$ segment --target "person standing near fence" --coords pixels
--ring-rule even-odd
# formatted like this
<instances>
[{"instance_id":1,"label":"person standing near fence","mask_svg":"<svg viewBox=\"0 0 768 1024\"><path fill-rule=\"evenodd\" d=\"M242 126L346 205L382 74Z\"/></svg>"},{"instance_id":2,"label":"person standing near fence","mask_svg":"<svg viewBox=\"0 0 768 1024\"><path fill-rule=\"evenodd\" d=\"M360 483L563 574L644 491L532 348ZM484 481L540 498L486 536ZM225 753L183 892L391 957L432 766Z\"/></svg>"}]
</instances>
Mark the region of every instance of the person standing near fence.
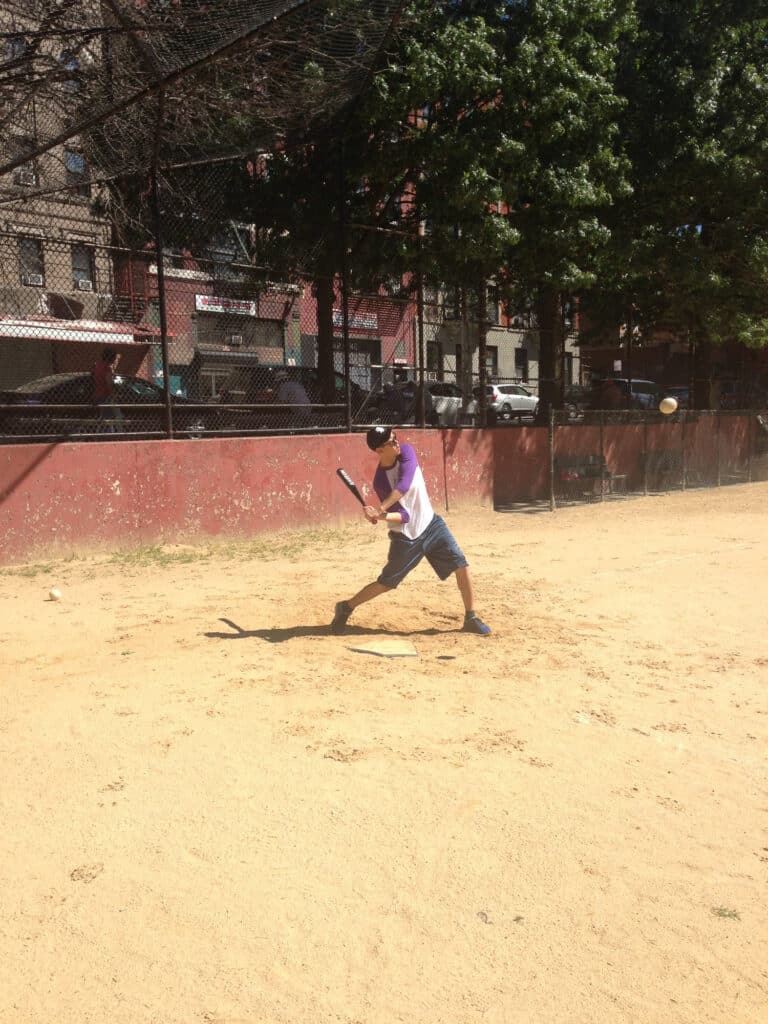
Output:
<instances>
[{"instance_id":1,"label":"person standing near fence","mask_svg":"<svg viewBox=\"0 0 768 1024\"><path fill-rule=\"evenodd\" d=\"M310 400L304 387L300 381L290 379L287 371L280 369L275 374L275 383L277 387L275 399L278 404L292 405L297 408L287 413L288 425L298 427L310 425Z\"/></svg>"},{"instance_id":2,"label":"person standing near fence","mask_svg":"<svg viewBox=\"0 0 768 1024\"><path fill-rule=\"evenodd\" d=\"M625 399L620 386L616 380L612 378L606 378L600 384L598 389L594 408L599 409L612 411L622 409L625 403Z\"/></svg>"},{"instance_id":3,"label":"person standing near fence","mask_svg":"<svg viewBox=\"0 0 768 1024\"><path fill-rule=\"evenodd\" d=\"M122 411L115 403L114 364L117 358L117 352L110 348L105 348L93 368L93 400L99 411L99 419L105 423L108 431L115 432L119 430L123 417Z\"/></svg>"}]
</instances>

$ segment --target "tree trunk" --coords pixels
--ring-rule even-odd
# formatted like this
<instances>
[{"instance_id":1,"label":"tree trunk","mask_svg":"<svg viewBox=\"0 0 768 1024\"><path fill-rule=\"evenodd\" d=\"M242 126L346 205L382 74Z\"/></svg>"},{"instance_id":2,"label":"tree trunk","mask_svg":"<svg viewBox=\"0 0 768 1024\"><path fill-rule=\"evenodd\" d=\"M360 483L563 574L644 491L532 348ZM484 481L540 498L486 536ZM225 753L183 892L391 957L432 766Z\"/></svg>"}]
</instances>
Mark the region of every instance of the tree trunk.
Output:
<instances>
[{"instance_id":1,"label":"tree trunk","mask_svg":"<svg viewBox=\"0 0 768 1024\"><path fill-rule=\"evenodd\" d=\"M319 382L322 400L329 403L336 401L334 370L334 330L333 319L334 285L333 278L329 276L316 276L314 283L314 288L316 295L317 323L317 361Z\"/></svg>"},{"instance_id":2,"label":"tree trunk","mask_svg":"<svg viewBox=\"0 0 768 1024\"><path fill-rule=\"evenodd\" d=\"M462 287L460 295L460 311L461 315L460 324L461 376L460 386L468 401L472 400L474 387L473 366L473 347L469 329L469 315L466 290ZM478 424L485 423L484 415L485 397L483 393L479 392L476 415Z\"/></svg>"},{"instance_id":3,"label":"tree trunk","mask_svg":"<svg viewBox=\"0 0 768 1024\"><path fill-rule=\"evenodd\" d=\"M535 306L539 336L539 399L537 424L546 424L549 420L550 409L560 408L562 404L562 370L564 341L560 294L553 289L542 289L537 296Z\"/></svg>"},{"instance_id":4,"label":"tree trunk","mask_svg":"<svg viewBox=\"0 0 768 1024\"><path fill-rule=\"evenodd\" d=\"M481 396L480 409L480 425L484 427L489 426L488 418L487 403L485 399L487 379L487 348L486 343L487 321L487 305L485 280L481 280L478 286L478 348L479 392Z\"/></svg>"},{"instance_id":5,"label":"tree trunk","mask_svg":"<svg viewBox=\"0 0 768 1024\"><path fill-rule=\"evenodd\" d=\"M712 405L712 347L711 342L704 340L698 340L695 350L694 376L690 405L694 409L710 409Z\"/></svg>"}]
</instances>

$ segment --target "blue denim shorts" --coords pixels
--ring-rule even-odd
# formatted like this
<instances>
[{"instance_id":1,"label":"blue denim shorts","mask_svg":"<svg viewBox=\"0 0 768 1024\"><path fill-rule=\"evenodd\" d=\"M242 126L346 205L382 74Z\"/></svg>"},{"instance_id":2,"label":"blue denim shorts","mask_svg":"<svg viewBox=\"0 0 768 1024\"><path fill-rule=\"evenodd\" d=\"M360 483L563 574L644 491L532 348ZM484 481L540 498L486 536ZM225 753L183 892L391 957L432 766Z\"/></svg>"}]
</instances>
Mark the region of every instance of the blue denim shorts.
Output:
<instances>
[{"instance_id":1,"label":"blue denim shorts","mask_svg":"<svg viewBox=\"0 0 768 1024\"><path fill-rule=\"evenodd\" d=\"M467 567L468 563L451 532L442 518L436 514L428 526L418 538L412 540L399 533L390 531L390 545L387 564L376 581L393 590L425 557L440 580L445 580L458 569Z\"/></svg>"}]
</instances>

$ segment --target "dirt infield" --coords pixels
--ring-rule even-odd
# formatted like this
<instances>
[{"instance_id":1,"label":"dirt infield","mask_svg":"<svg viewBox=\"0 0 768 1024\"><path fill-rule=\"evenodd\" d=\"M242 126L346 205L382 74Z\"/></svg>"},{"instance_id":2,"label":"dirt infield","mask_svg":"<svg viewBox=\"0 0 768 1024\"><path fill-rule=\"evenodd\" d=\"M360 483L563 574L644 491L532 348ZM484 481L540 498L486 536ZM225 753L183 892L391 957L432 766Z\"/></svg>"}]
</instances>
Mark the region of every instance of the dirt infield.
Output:
<instances>
[{"instance_id":1,"label":"dirt infield","mask_svg":"<svg viewBox=\"0 0 768 1024\"><path fill-rule=\"evenodd\" d=\"M768 545L766 538L768 483L584 506L540 515L464 511L446 516L473 565L480 611L495 631L489 639L460 634L460 603L454 582L439 584L424 565L400 589L357 611L349 640L327 632L334 602L377 574L386 548L383 532L364 523L208 548L172 546L0 571L0 1021L4 1024L406 1024L654 1022L759 1022L768 1007ZM384 659L350 650L352 642L404 634L415 644L418 658ZM61 587L61 602L46 600L50 587Z\"/></svg>"}]
</instances>

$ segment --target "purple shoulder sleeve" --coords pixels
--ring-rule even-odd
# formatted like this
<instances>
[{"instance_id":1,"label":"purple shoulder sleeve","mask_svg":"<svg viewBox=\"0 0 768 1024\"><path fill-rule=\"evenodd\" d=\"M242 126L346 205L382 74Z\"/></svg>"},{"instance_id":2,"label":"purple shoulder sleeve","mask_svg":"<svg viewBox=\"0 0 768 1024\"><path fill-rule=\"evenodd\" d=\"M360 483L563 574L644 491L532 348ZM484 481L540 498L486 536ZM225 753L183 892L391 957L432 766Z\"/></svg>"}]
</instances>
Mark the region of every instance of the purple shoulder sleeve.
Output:
<instances>
[{"instance_id":1,"label":"purple shoulder sleeve","mask_svg":"<svg viewBox=\"0 0 768 1024\"><path fill-rule=\"evenodd\" d=\"M385 500L390 494L392 489L390 485L384 469L378 465L373 481L373 487L378 497L380 502Z\"/></svg>"},{"instance_id":2,"label":"purple shoulder sleeve","mask_svg":"<svg viewBox=\"0 0 768 1024\"><path fill-rule=\"evenodd\" d=\"M414 448L410 445L401 445L399 464L399 475L396 487L397 490L404 494L410 490L418 465L417 457Z\"/></svg>"}]
</instances>

